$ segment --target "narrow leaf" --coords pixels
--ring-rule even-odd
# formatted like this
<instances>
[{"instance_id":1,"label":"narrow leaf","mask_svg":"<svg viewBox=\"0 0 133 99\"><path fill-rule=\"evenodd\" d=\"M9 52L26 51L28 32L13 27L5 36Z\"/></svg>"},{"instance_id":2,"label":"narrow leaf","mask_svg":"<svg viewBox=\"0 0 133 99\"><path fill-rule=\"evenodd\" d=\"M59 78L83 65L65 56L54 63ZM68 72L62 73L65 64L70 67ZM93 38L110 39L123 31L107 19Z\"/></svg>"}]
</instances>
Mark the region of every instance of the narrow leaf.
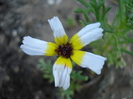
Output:
<instances>
[{"instance_id":1,"label":"narrow leaf","mask_svg":"<svg viewBox=\"0 0 133 99\"><path fill-rule=\"evenodd\" d=\"M76 13L83 13L83 9L82 8L78 8L73 11Z\"/></svg>"},{"instance_id":2,"label":"narrow leaf","mask_svg":"<svg viewBox=\"0 0 133 99\"><path fill-rule=\"evenodd\" d=\"M77 0L87 8L89 7L89 5L86 1L82 0Z\"/></svg>"},{"instance_id":3,"label":"narrow leaf","mask_svg":"<svg viewBox=\"0 0 133 99\"><path fill-rule=\"evenodd\" d=\"M121 51L128 54L133 56L133 52L128 51L124 49L121 49Z\"/></svg>"}]
</instances>

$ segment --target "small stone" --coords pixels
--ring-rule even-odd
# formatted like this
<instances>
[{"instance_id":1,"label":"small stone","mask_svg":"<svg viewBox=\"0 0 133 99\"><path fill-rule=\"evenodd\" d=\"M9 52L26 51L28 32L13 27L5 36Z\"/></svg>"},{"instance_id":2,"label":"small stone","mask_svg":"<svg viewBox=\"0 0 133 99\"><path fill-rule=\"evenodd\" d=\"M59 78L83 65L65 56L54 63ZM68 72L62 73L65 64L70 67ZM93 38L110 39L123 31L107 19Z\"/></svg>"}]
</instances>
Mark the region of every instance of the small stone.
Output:
<instances>
[{"instance_id":1,"label":"small stone","mask_svg":"<svg viewBox=\"0 0 133 99\"><path fill-rule=\"evenodd\" d=\"M47 2L49 5L53 5L54 4L54 0L47 0Z\"/></svg>"},{"instance_id":2,"label":"small stone","mask_svg":"<svg viewBox=\"0 0 133 99\"><path fill-rule=\"evenodd\" d=\"M12 30L12 34L15 38L17 35L17 30Z\"/></svg>"}]
</instances>

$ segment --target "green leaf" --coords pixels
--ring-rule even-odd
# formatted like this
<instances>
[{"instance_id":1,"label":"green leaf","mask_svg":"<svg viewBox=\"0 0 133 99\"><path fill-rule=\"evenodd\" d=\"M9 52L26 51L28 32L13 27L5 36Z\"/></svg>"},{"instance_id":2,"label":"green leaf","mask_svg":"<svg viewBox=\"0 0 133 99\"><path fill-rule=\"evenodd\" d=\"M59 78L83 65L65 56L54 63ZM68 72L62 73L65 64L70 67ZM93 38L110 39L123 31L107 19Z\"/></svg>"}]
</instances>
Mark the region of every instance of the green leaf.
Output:
<instances>
[{"instance_id":1,"label":"green leaf","mask_svg":"<svg viewBox=\"0 0 133 99\"><path fill-rule=\"evenodd\" d=\"M43 73L43 77L46 79L49 79L49 82L52 83L53 83L54 79L52 73L52 66L51 61L48 61L46 64L43 59L40 59L39 61L39 65L44 74Z\"/></svg>"},{"instance_id":2,"label":"green leaf","mask_svg":"<svg viewBox=\"0 0 133 99\"><path fill-rule=\"evenodd\" d=\"M89 7L89 5L86 1L82 0L76 0L78 1L82 4L87 8Z\"/></svg>"},{"instance_id":3,"label":"green leaf","mask_svg":"<svg viewBox=\"0 0 133 99\"><path fill-rule=\"evenodd\" d=\"M111 8L113 7L108 7L106 10L106 14Z\"/></svg>"},{"instance_id":4,"label":"green leaf","mask_svg":"<svg viewBox=\"0 0 133 99\"><path fill-rule=\"evenodd\" d=\"M131 43L133 43L133 39L132 39L128 37L124 37L123 37L125 41L126 39L126 42Z\"/></svg>"},{"instance_id":5,"label":"green leaf","mask_svg":"<svg viewBox=\"0 0 133 99\"><path fill-rule=\"evenodd\" d=\"M98 3L98 8L99 8L104 5L104 1L102 1Z\"/></svg>"},{"instance_id":6,"label":"green leaf","mask_svg":"<svg viewBox=\"0 0 133 99\"><path fill-rule=\"evenodd\" d=\"M90 20L88 16L88 13L85 9L83 12L85 18L88 24L90 21Z\"/></svg>"},{"instance_id":7,"label":"green leaf","mask_svg":"<svg viewBox=\"0 0 133 99\"><path fill-rule=\"evenodd\" d=\"M128 51L124 49L121 49L121 51L128 54L133 56L133 52Z\"/></svg>"},{"instance_id":8,"label":"green leaf","mask_svg":"<svg viewBox=\"0 0 133 99\"><path fill-rule=\"evenodd\" d=\"M77 8L73 11L76 13L83 13L83 9L81 8Z\"/></svg>"},{"instance_id":9,"label":"green leaf","mask_svg":"<svg viewBox=\"0 0 133 99\"><path fill-rule=\"evenodd\" d=\"M91 1L90 3L93 8L96 9L97 7L98 6L94 3L96 2Z\"/></svg>"},{"instance_id":10,"label":"green leaf","mask_svg":"<svg viewBox=\"0 0 133 99\"><path fill-rule=\"evenodd\" d=\"M82 21L81 20L79 21L80 23L83 27L87 25L88 24L86 24Z\"/></svg>"},{"instance_id":11,"label":"green leaf","mask_svg":"<svg viewBox=\"0 0 133 99\"><path fill-rule=\"evenodd\" d=\"M71 73L72 77L72 78L77 79L83 80L84 81L88 80L88 77L87 76L83 76L81 75L82 71L77 72L75 71L74 71Z\"/></svg>"},{"instance_id":12,"label":"green leaf","mask_svg":"<svg viewBox=\"0 0 133 99\"><path fill-rule=\"evenodd\" d=\"M61 94L64 98L62 99L71 99L71 96L75 95L74 94L74 90L72 90L69 88L66 90L60 89Z\"/></svg>"}]
</instances>

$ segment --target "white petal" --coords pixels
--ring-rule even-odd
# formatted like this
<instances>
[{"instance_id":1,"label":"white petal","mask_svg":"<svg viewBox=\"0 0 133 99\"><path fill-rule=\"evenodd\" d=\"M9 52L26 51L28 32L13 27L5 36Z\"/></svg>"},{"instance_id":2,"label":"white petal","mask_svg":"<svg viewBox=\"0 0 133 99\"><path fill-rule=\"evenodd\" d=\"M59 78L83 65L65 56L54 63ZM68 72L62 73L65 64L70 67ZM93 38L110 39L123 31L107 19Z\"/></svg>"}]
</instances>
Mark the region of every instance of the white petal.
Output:
<instances>
[{"instance_id":1,"label":"white petal","mask_svg":"<svg viewBox=\"0 0 133 99\"><path fill-rule=\"evenodd\" d=\"M40 49L44 50L46 47L45 45L48 43L45 41L40 40L35 38L33 38L29 36L25 36L23 41L22 41L24 45L28 46L33 48Z\"/></svg>"},{"instance_id":2,"label":"white petal","mask_svg":"<svg viewBox=\"0 0 133 99\"><path fill-rule=\"evenodd\" d=\"M103 35L102 31L103 33L103 29L98 27L100 26L100 23L99 22L97 23L96 23L88 25L81 30L77 33L70 39L70 43L72 43L73 48L76 49L81 49L82 48L91 42L101 38Z\"/></svg>"},{"instance_id":3,"label":"white petal","mask_svg":"<svg viewBox=\"0 0 133 99\"><path fill-rule=\"evenodd\" d=\"M87 68L86 67L90 69L96 73L99 74L101 73L101 69L103 68L104 62L106 59L106 58L99 55L91 54L93 53L86 52L86 53L83 57L82 64L81 62L81 67Z\"/></svg>"},{"instance_id":4,"label":"white petal","mask_svg":"<svg viewBox=\"0 0 133 99\"><path fill-rule=\"evenodd\" d=\"M53 30L55 38L56 37L61 37L65 35L66 34L64 30L63 26L58 17L53 17L53 18L48 20L48 21L50 25L52 30Z\"/></svg>"},{"instance_id":5,"label":"white petal","mask_svg":"<svg viewBox=\"0 0 133 99\"><path fill-rule=\"evenodd\" d=\"M65 91L70 85L70 79L70 75L66 75L65 81L63 82L69 82L69 83L64 83L63 88ZM69 69L69 71L70 71L70 70Z\"/></svg>"},{"instance_id":6,"label":"white petal","mask_svg":"<svg viewBox=\"0 0 133 99\"><path fill-rule=\"evenodd\" d=\"M70 74L72 70L73 69L69 67L71 67L71 63L70 59L66 59L61 57L60 56L54 64L53 69L53 74L55 82L55 87L63 87L64 91L65 90L69 87L70 83Z\"/></svg>"},{"instance_id":7,"label":"white petal","mask_svg":"<svg viewBox=\"0 0 133 99\"><path fill-rule=\"evenodd\" d=\"M84 46L90 43L91 42L96 40L102 37L103 36L102 31L103 33L103 29L101 28L97 28L81 36L80 39L82 42L83 44L84 42Z\"/></svg>"},{"instance_id":8,"label":"white petal","mask_svg":"<svg viewBox=\"0 0 133 99\"><path fill-rule=\"evenodd\" d=\"M27 54L30 55L44 55L45 53L46 48L47 46L47 42L37 39L33 38L29 36L25 36L23 42L22 40L23 43L24 44L19 47Z\"/></svg>"},{"instance_id":9,"label":"white petal","mask_svg":"<svg viewBox=\"0 0 133 99\"><path fill-rule=\"evenodd\" d=\"M84 35L84 34L89 32L97 28L99 28L100 24L101 26L100 22L96 22L98 23L93 23L86 26L79 31L78 34L80 36Z\"/></svg>"},{"instance_id":10,"label":"white petal","mask_svg":"<svg viewBox=\"0 0 133 99\"><path fill-rule=\"evenodd\" d=\"M71 69L67 67L66 68L65 66L64 71L62 75L62 78L61 85L65 91L69 86L70 84L70 73L72 69Z\"/></svg>"},{"instance_id":11,"label":"white petal","mask_svg":"<svg viewBox=\"0 0 133 99\"><path fill-rule=\"evenodd\" d=\"M60 21L58 17L53 17L53 18L48 20L49 23L54 33L55 42L59 45L66 44L68 40L68 36L66 34L61 22Z\"/></svg>"},{"instance_id":12,"label":"white petal","mask_svg":"<svg viewBox=\"0 0 133 99\"><path fill-rule=\"evenodd\" d=\"M26 54L31 55L44 55L44 50L34 49L34 48L23 45L20 46L20 47Z\"/></svg>"},{"instance_id":13,"label":"white petal","mask_svg":"<svg viewBox=\"0 0 133 99\"><path fill-rule=\"evenodd\" d=\"M64 91L65 90L69 87L70 83L70 74L72 70L71 68L63 66L64 65L60 65L54 64L53 69L53 73L55 81L55 87L63 87Z\"/></svg>"}]
</instances>

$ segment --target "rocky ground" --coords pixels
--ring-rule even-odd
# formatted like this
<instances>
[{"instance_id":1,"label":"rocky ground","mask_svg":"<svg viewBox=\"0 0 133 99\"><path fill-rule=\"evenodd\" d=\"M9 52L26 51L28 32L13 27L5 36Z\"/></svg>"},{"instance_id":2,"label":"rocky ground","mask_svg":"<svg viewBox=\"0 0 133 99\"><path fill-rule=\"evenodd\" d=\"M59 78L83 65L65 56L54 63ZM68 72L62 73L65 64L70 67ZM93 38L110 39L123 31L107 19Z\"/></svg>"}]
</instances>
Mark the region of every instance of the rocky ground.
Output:
<instances>
[{"instance_id":1,"label":"rocky ground","mask_svg":"<svg viewBox=\"0 0 133 99\"><path fill-rule=\"evenodd\" d=\"M57 87L56 89L53 84L49 84L47 79L43 79L43 73L40 69L38 65L38 61L40 58L44 58L44 60L52 60L54 63L55 57L54 58L42 56L29 56L22 52L19 46L21 45L23 37L27 35L40 39L48 41L53 41L53 35L47 20L54 16L58 16L62 22L67 33L71 37L75 33L83 27L77 21L81 19L84 20L82 15L75 14L73 11L75 8L82 5L75 0L36 0L0 0L0 99L59 99L56 94ZM125 55L125 59L127 62L127 68L117 69L113 67L109 67L105 66L101 75L94 78L89 82L80 90L75 92L73 99L133 99L133 68L132 57L128 55ZM69 19L73 19L76 24L72 25L67 25L65 21ZM112 12L109 16L114 14Z\"/></svg>"}]
</instances>

